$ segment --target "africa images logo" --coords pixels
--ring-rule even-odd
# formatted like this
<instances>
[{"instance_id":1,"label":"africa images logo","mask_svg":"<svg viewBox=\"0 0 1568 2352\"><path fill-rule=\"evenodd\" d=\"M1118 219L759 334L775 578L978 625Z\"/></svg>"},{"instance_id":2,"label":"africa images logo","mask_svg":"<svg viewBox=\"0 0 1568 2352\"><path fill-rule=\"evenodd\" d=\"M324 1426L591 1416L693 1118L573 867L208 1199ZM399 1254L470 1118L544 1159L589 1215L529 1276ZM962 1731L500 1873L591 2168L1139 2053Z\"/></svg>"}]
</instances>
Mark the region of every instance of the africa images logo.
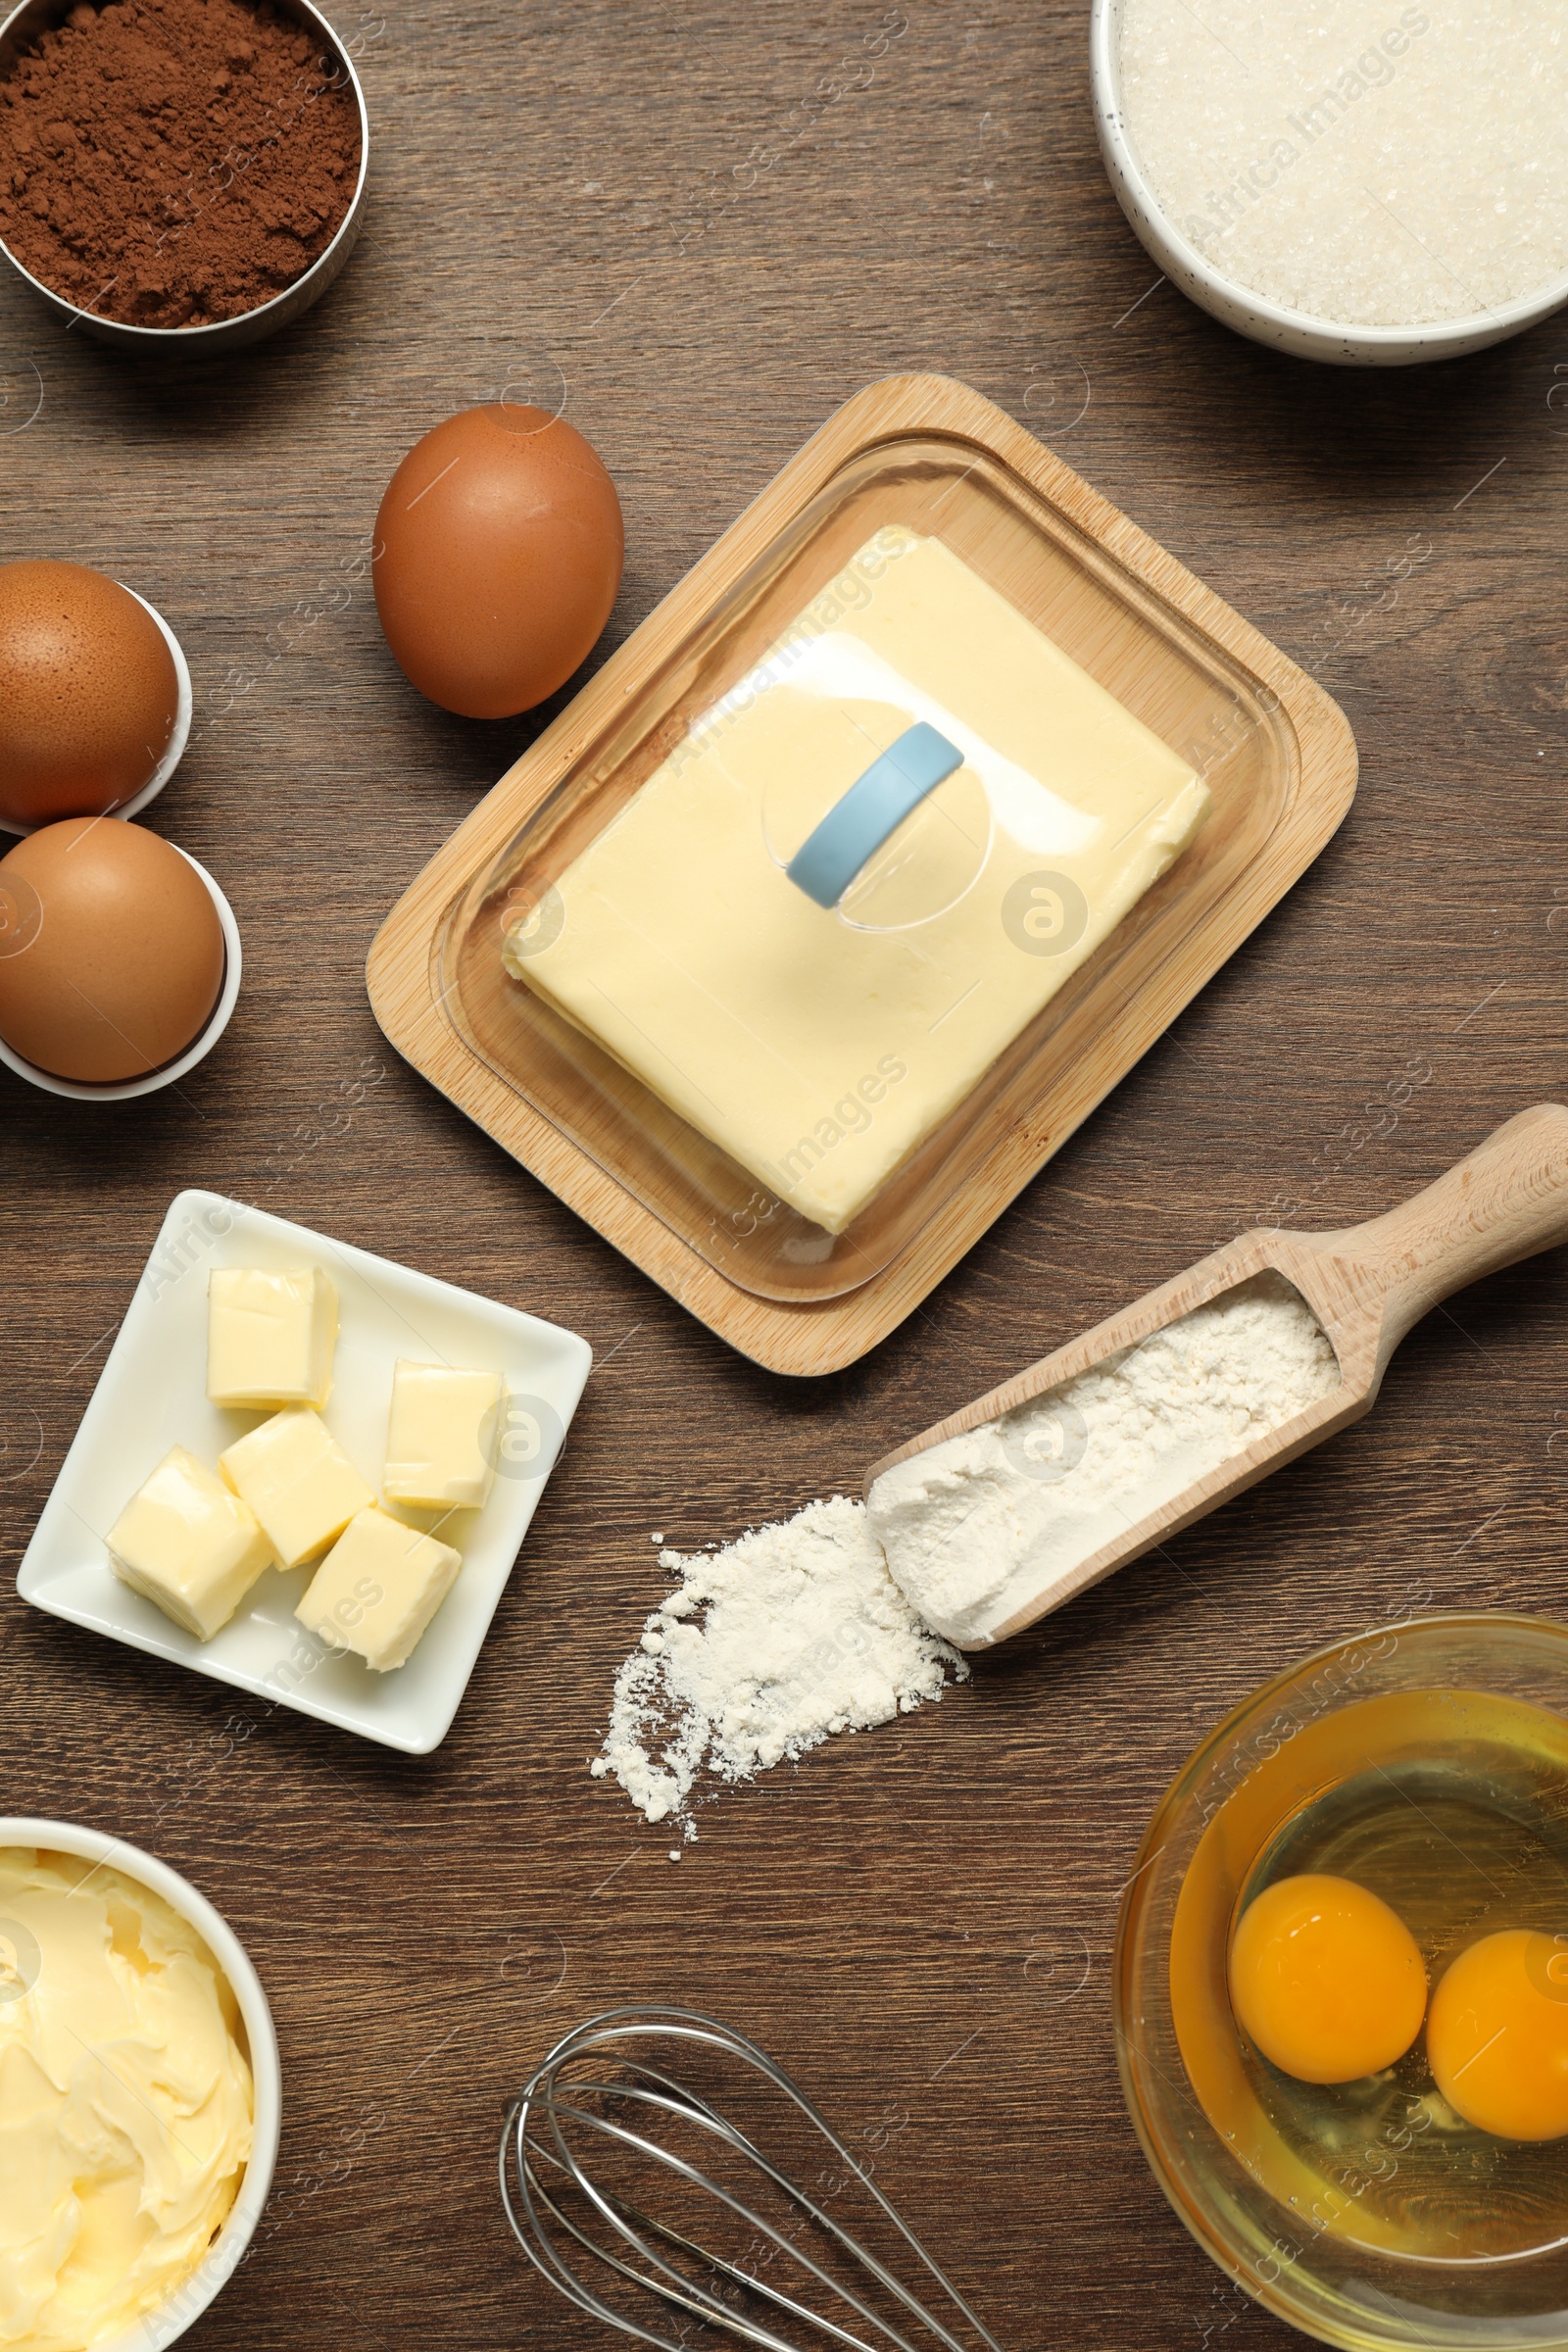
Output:
<instances>
[{"instance_id":1,"label":"africa images logo","mask_svg":"<svg viewBox=\"0 0 1568 2352\"><path fill-rule=\"evenodd\" d=\"M886 1054L819 1120L787 1151L782 1153L777 1167L766 1171L785 1197L832 1151L849 1138L865 1134L874 1123L875 1106L908 1076L908 1065L896 1054Z\"/></svg>"},{"instance_id":2,"label":"africa images logo","mask_svg":"<svg viewBox=\"0 0 1568 2352\"><path fill-rule=\"evenodd\" d=\"M1044 868L1018 877L1004 894L1001 911L1002 926L1012 945L1027 955L1051 958L1068 953L1081 941L1089 924L1090 910L1083 891L1069 875Z\"/></svg>"},{"instance_id":3,"label":"africa images logo","mask_svg":"<svg viewBox=\"0 0 1568 2352\"><path fill-rule=\"evenodd\" d=\"M1297 137L1286 136L1285 127L1266 152L1207 195L1208 213L1191 215L1183 223L1185 233L1201 252L1212 256L1213 247L1279 183L1280 177L1325 137L1360 99L1393 80L1411 44L1430 29L1431 20L1420 8L1406 7L1392 25L1351 64L1327 79L1314 98L1304 98L1284 116L1283 122Z\"/></svg>"},{"instance_id":4,"label":"africa images logo","mask_svg":"<svg viewBox=\"0 0 1568 2352\"><path fill-rule=\"evenodd\" d=\"M549 1400L537 1396L507 1392L488 1417L482 1446L496 1477L521 1482L541 1481L548 1476L564 1443L565 1431L561 1417Z\"/></svg>"},{"instance_id":5,"label":"africa images logo","mask_svg":"<svg viewBox=\"0 0 1568 2352\"><path fill-rule=\"evenodd\" d=\"M13 872L0 880L0 958L8 958L23 954L34 944L42 927L43 909L36 889L20 874Z\"/></svg>"},{"instance_id":6,"label":"africa images logo","mask_svg":"<svg viewBox=\"0 0 1568 2352\"><path fill-rule=\"evenodd\" d=\"M41 1969L41 1952L36 1940L24 1925L13 1919L0 1916L0 2011L13 2006L24 1999L37 1983Z\"/></svg>"}]
</instances>

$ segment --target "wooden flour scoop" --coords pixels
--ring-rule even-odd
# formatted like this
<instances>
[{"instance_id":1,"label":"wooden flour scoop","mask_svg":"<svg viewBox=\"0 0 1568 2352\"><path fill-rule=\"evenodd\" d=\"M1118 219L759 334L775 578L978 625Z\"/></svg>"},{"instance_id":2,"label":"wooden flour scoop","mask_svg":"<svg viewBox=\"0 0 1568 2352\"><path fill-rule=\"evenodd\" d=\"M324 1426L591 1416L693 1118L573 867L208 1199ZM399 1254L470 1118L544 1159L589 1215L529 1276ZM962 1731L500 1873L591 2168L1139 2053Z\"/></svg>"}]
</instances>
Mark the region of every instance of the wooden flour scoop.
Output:
<instances>
[{"instance_id":1,"label":"wooden flour scoop","mask_svg":"<svg viewBox=\"0 0 1568 2352\"><path fill-rule=\"evenodd\" d=\"M865 1493L892 1467L1046 1394L1252 1277L1270 1269L1285 1277L1307 1301L1333 1345L1342 1376L1338 1387L1227 1460L1066 1571L1030 1573L1026 1560L985 1612L950 1636L968 1648L985 1647L1019 1631L1369 1411L1395 1348L1419 1318L1460 1287L1568 1239L1568 1108L1548 1102L1520 1112L1435 1183L1400 1205L1359 1226L1318 1234L1259 1230L1249 1233L881 1459L866 1476Z\"/></svg>"}]
</instances>

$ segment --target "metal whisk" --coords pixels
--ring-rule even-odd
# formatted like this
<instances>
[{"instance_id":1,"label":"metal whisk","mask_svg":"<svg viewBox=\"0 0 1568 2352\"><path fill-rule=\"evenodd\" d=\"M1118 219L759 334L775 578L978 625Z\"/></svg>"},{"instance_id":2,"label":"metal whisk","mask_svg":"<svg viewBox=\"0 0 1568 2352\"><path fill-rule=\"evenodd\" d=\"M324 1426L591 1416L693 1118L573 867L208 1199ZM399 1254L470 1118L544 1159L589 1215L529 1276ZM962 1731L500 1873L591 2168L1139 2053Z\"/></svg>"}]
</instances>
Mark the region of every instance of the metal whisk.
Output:
<instances>
[{"instance_id":1,"label":"metal whisk","mask_svg":"<svg viewBox=\"0 0 1568 2352\"><path fill-rule=\"evenodd\" d=\"M590 2019L555 2045L509 2113L500 2150L500 2190L511 2227L535 2268L584 2312L662 2352L693 2352L692 2320L720 2328L763 2352L794 2352L825 2342L852 2352L930 2352L921 2329L949 2352L974 2352L947 2324L960 2315L989 2352L1001 2349L858 2160L798 2086L748 2036L685 2008L625 2007ZM714 2057L741 2070L738 2084L747 2095L777 2093L790 2104L779 2120L803 2118L833 2151L825 2197L857 2181L923 2269L922 2289L939 2288L949 2307L941 2317L714 2103L667 2068L709 2066ZM677 2335L661 2332L596 2291L608 2273L685 2317ZM708 2244L715 2224L739 2242L726 2254Z\"/></svg>"}]
</instances>

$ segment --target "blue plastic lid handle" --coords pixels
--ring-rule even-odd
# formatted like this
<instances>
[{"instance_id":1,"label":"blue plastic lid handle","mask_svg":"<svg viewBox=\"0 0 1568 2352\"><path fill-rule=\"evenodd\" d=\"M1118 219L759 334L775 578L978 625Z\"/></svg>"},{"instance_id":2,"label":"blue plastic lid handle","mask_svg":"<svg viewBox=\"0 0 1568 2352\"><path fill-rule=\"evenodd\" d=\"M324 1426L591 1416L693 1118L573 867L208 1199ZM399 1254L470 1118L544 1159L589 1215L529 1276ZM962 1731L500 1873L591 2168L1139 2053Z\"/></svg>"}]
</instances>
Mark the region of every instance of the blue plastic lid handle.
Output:
<instances>
[{"instance_id":1,"label":"blue plastic lid handle","mask_svg":"<svg viewBox=\"0 0 1568 2352\"><path fill-rule=\"evenodd\" d=\"M912 725L867 768L819 822L785 869L789 879L822 908L832 910L868 860L932 790L963 763L963 754L935 727L924 721Z\"/></svg>"}]
</instances>

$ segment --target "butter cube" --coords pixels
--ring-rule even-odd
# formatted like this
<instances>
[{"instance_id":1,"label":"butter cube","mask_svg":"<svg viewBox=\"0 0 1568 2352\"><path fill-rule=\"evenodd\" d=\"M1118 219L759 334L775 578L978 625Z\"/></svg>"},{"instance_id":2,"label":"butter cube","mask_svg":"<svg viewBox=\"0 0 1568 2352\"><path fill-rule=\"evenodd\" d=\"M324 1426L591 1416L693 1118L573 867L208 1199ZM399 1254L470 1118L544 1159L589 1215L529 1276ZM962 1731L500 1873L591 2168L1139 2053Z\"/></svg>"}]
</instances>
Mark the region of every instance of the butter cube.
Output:
<instances>
[{"instance_id":1,"label":"butter cube","mask_svg":"<svg viewBox=\"0 0 1568 2352\"><path fill-rule=\"evenodd\" d=\"M461 1553L433 1537L412 1529L374 1505L359 1511L318 1571L295 1612L301 1623L334 1646L356 1651L377 1672L389 1671L406 1663L455 1581L462 1566Z\"/></svg>"},{"instance_id":2,"label":"butter cube","mask_svg":"<svg viewBox=\"0 0 1568 2352\"><path fill-rule=\"evenodd\" d=\"M274 1562L273 1546L250 1508L199 1458L176 1445L124 1507L108 1538L113 1572L201 1642L210 1640L228 1620L262 1573Z\"/></svg>"},{"instance_id":3,"label":"butter cube","mask_svg":"<svg viewBox=\"0 0 1568 2352\"><path fill-rule=\"evenodd\" d=\"M398 1360L394 1374L383 1489L388 1501L421 1507L477 1508L486 1500L494 1477L494 1446L503 1384L500 1374L458 1370L447 1366Z\"/></svg>"},{"instance_id":4,"label":"butter cube","mask_svg":"<svg viewBox=\"0 0 1568 2352\"><path fill-rule=\"evenodd\" d=\"M374 1494L314 1411L303 1406L284 1409L221 1452L219 1466L226 1483L250 1508L273 1545L285 1570L318 1558L341 1534L354 1514L375 1501Z\"/></svg>"},{"instance_id":5,"label":"butter cube","mask_svg":"<svg viewBox=\"0 0 1568 2352\"><path fill-rule=\"evenodd\" d=\"M339 1318L334 1285L320 1269L270 1270L235 1267L214 1270L209 1285L208 1396L216 1405L244 1408L296 1403L321 1407L328 1399Z\"/></svg>"}]
</instances>

